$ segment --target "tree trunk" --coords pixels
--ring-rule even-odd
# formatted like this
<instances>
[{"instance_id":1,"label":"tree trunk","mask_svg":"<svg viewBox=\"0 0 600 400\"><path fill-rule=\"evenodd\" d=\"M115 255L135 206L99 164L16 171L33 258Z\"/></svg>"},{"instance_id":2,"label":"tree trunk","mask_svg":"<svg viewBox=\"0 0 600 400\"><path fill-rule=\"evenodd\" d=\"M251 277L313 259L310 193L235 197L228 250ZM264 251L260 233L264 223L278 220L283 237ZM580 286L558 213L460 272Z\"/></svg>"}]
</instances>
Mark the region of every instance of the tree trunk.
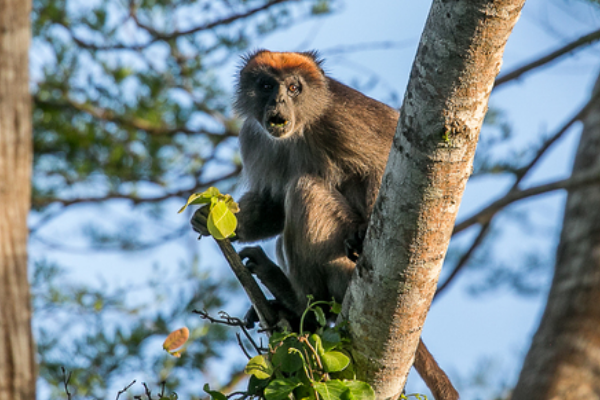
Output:
<instances>
[{"instance_id":1,"label":"tree trunk","mask_svg":"<svg viewBox=\"0 0 600 400\"><path fill-rule=\"evenodd\" d=\"M557 253L555 272L546 308L539 327L534 337L513 395L514 400L559 399L600 399L600 186L596 185L571 190L568 195L562 231ZM600 101L596 99L592 108L583 121L584 125L573 169L573 175L600 170ZM593 90L597 95L600 91L600 77Z\"/></svg>"},{"instance_id":2,"label":"tree trunk","mask_svg":"<svg viewBox=\"0 0 600 400\"><path fill-rule=\"evenodd\" d=\"M434 294L464 188L471 171L474 154L489 96L500 67L505 44L519 16L525 0L434 0L412 70L387 168L357 270L345 299L343 317L349 321L357 368L374 388L378 399L397 398L401 392L413 360L423 324Z\"/></svg>"},{"instance_id":3,"label":"tree trunk","mask_svg":"<svg viewBox=\"0 0 600 400\"><path fill-rule=\"evenodd\" d=\"M0 399L21 400L35 400L36 370L34 360L34 347L32 337L30 296L27 273L27 217L30 206L30 189L32 154L30 96L28 88L28 54L30 39L30 18L31 2L26 0L0 0Z\"/></svg>"}]
</instances>

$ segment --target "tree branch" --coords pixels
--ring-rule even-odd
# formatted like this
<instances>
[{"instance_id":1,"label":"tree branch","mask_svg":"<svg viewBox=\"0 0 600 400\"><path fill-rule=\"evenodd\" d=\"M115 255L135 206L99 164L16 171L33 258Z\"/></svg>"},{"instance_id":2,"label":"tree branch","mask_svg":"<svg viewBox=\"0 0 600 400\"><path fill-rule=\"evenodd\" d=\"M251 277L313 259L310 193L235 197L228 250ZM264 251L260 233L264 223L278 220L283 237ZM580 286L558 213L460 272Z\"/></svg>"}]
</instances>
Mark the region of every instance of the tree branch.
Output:
<instances>
[{"instance_id":1,"label":"tree branch","mask_svg":"<svg viewBox=\"0 0 600 400\"><path fill-rule=\"evenodd\" d=\"M277 324L278 320L277 316L249 270L242 262L240 257L233 247L228 239L216 240L216 241L234 273L243 287L258 315L263 328L267 330L274 328Z\"/></svg>"},{"instance_id":2,"label":"tree branch","mask_svg":"<svg viewBox=\"0 0 600 400\"><path fill-rule=\"evenodd\" d=\"M142 118L136 117L127 118L117 114L111 110L98 107L90 104L80 103L65 97L63 102L53 102L42 100L34 95L34 101L36 105L59 108L71 108L86 113L95 118L109 122L120 124L124 126L145 131L153 135L165 135L170 136L178 133L182 133L190 135L199 134L215 139L220 139L237 136L237 131L227 130L222 133L211 132L204 130L193 130L183 126L175 127L161 126L157 126Z\"/></svg>"},{"instance_id":3,"label":"tree branch","mask_svg":"<svg viewBox=\"0 0 600 400\"><path fill-rule=\"evenodd\" d=\"M596 102L600 99L600 95L596 94L570 119L553 135L547 139L537 151L535 155L529 163L523 167L519 168L516 172L516 176L517 178L513 185L512 190L516 189L525 177L553 144L564 135L573 124L585 117L594 106Z\"/></svg>"},{"instance_id":4,"label":"tree branch","mask_svg":"<svg viewBox=\"0 0 600 400\"><path fill-rule=\"evenodd\" d=\"M600 40L600 29L583 36L576 40L548 54L505 74L496 79L494 89L513 80L520 78L524 74L542 66L546 65L556 60L561 57L590 44Z\"/></svg>"},{"instance_id":5,"label":"tree branch","mask_svg":"<svg viewBox=\"0 0 600 400\"><path fill-rule=\"evenodd\" d=\"M173 198L186 198L193 193L200 192L204 189L214 185L219 182L236 177L241 171L241 166L237 165L232 172L210 180L197 184L192 187L164 194L164 195L152 197L140 197L128 194L112 193L99 197L84 197L72 199L63 199L57 198L37 200L33 205L36 207L44 207L54 203L58 203L66 207L78 204L89 203L98 203L118 199L131 200L134 204L147 203L152 203L161 202ZM36 225L35 229L39 229Z\"/></svg>"},{"instance_id":6,"label":"tree branch","mask_svg":"<svg viewBox=\"0 0 600 400\"><path fill-rule=\"evenodd\" d=\"M506 194L503 198L497 200L474 215L457 224L454 229L453 235L463 231L468 228L476 224L486 224L490 223L494 216L505 207L517 201L530 197L557 190L564 189L568 190L581 187L600 183L600 171L593 171L575 175L569 178L537 186L520 190L515 190Z\"/></svg>"},{"instance_id":7,"label":"tree branch","mask_svg":"<svg viewBox=\"0 0 600 400\"><path fill-rule=\"evenodd\" d=\"M467 264L474 252L479 246L483 241L484 238L486 237L490 227L490 222L483 224L477 236L467 251L463 254L453 270L447 278L442 284L438 286L436 293L433 300L434 301L439 298L439 296L448 286L454 279L458 274Z\"/></svg>"},{"instance_id":8,"label":"tree branch","mask_svg":"<svg viewBox=\"0 0 600 400\"><path fill-rule=\"evenodd\" d=\"M69 31L74 42L81 47L94 51L127 50L140 51L159 41L169 41L179 37L209 30L222 25L227 25L239 20L241 20L268 9L279 4L299 0L272 0L261 6L236 14L182 31L177 31L170 33L159 32L154 28L139 21L134 9L130 9L130 15L138 27L147 31L153 38L145 43L133 45L127 45L122 43L103 45L98 45L87 42L75 36L70 27L63 25Z\"/></svg>"}]
</instances>

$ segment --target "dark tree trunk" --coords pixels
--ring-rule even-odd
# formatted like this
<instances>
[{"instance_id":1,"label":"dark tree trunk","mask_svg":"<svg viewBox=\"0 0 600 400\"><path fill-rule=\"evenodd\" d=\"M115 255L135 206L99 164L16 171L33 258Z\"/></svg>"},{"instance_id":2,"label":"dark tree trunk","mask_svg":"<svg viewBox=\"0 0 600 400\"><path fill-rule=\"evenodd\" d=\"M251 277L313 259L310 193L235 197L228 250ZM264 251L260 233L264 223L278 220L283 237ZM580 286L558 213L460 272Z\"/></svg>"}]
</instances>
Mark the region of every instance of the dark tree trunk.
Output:
<instances>
[{"instance_id":1,"label":"dark tree trunk","mask_svg":"<svg viewBox=\"0 0 600 400\"><path fill-rule=\"evenodd\" d=\"M28 87L28 54L30 39L30 17L31 3L27 0L0 0L0 400L35 400L36 370L34 360L34 347L32 337L30 296L27 273L27 216L30 206L30 187L32 154L30 97Z\"/></svg>"},{"instance_id":2,"label":"dark tree trunk","mask_svg":"<svg viewBox=\"0 0 600 400\"><path fill-rule=\"evenodd\" d=\"M513 395L513 400L570 399L600 399L600 186L596 185L570 190L567 201L563 226L557 254L555 273L542 321L535 335ZM597 98L593 107L584 119L584 126L573 169L573 175L600 170L600 102ZM600 92L600 79L595 86L594 93Z\"/></svg>"}]
</instances>

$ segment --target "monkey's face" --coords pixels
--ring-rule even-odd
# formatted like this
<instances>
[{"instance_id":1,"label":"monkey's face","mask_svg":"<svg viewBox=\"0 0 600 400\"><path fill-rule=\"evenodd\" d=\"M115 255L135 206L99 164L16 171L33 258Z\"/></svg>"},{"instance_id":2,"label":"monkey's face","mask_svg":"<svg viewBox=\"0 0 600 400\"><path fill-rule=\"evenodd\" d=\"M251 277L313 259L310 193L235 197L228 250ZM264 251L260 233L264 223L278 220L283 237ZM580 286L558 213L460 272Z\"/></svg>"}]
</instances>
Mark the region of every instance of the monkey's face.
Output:
<instances>
[{"instance_id":1,"label":"monkey's face","mask_svg":"<svg viewBox=\"0 0 600 400\"><path fill-rule=\"evenodd\" d=\"M277 138L282 138L290 135L296 131L301 120L296 112L300 107L301 103L299 97L303 95L303 81L296 75L282 77L278 79L272 76L261 76L257 81L257 91L260 99L257 103L265 105L258 110L258 115L254 115L268 133Z\"/></svg>"},{"instance_id":2,"label":"monkey's face","mask_svg":"<svg viewBox=\"0 0 600 400\"><path fill-rule=\"evenodd\" d=\"M326 78L314 56L307 53L273 53L266 51L262 51L249 58L246 65L241 69L237 90L237 97L235 103L236 111L246 117L251 117L261 124L265 131L274 138L286 138L296 134L302 134L303 128L308 124L315 123L323 113L327 106L329 97Z\"/></svg>"}]
</instances>

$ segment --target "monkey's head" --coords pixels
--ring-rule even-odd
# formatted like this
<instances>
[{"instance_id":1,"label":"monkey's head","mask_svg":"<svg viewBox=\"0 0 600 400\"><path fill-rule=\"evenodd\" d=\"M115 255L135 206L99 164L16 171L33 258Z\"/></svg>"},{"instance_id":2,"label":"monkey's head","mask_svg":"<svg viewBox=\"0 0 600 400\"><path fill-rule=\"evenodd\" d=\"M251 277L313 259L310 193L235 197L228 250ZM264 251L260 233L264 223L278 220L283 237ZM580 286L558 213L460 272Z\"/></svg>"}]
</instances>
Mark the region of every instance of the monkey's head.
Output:
<instances>
[{"instance_id":1,"label":"monkey's head","mask_svg":"<svg viewBox=\"0 0 600 400\"><path fill-rule=\"evenodd\" d=\"M285 138L295 134L302 134L304 127L317 121L327 108L329 99L327 79L321 67L322 61L317 58L317 54L313 52L298 53L278 52L272 52L265 50L260 50L244 58L244 62L239 74L235 104L235 109L240 115L253 118L261 124L265 131L276 138Z\"/></svg>"}]
</instances>

